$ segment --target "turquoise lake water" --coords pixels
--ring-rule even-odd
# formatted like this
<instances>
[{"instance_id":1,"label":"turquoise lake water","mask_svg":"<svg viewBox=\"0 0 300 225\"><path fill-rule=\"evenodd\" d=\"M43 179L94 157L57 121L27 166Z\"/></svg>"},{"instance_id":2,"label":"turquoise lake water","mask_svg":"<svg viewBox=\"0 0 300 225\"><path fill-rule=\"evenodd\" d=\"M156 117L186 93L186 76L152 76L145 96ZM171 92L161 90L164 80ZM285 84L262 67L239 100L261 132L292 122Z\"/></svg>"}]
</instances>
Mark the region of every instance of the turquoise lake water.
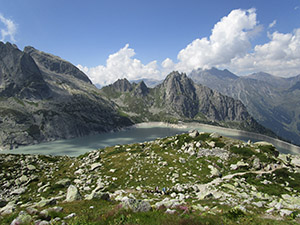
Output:
<instances>
[{"instance_id":1,"label":"turquoise lake water","mask_svg":"<svg viewBox=\"0 0 300 225\"><path fill-rule=\"evenodd\" d=\"M205 132L217 132L221 135L234 138L245 141L251 140L252 141L268 141L274 144L280 152L296 154L300 154L300 148L296 146L293 150L276 146L276 140L265 140L261 137L257 138L250 134L241 134L239 131L210 126L198 124L193 124L178 126L169 125L160 123L143 123L133 127L116 132L105 133L101 134L66 140L62 140L38 144L24 147L20 147L16 149L3 151L1 153L26 154L64 155L77 156L89 151L110 146L150 141L159 138L170 136L187 132L192 129L196 129Z\"/></svg>"}]
</instances>

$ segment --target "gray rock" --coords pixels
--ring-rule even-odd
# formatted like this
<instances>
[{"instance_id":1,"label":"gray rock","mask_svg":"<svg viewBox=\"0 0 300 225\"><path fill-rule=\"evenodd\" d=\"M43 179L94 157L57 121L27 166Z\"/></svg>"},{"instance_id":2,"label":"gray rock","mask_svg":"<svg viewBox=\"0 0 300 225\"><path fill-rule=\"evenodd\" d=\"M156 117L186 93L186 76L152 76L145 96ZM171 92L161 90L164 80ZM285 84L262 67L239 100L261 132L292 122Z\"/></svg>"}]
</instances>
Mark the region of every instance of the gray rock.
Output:
<instances>
[{"instance_id":1,"label":"gray rock","mask_svg":"<svg viewBox=\"0 0 300 225\"><path fill-rule=\"evenodd\" d=\"M17 218L16 218L12 221L11 225L15 225L28 224L31 222L32 218L30 215L23 211L20 211L20 212Z\"/></svg>"},{"instance_id":2,"label":"gray rock","mask_svg":"<svg viewBox=\"0 0 300 225\"><path fill-rule=\"evenodd\" d=\"M165 212L167 214L175 214L176 212L176 210L174 209L172 210L168 208Z\"/></svg>"},{"instance_id":3,"label":"gray rock","mask_svg":"<svg viewBox=\"0 0 300 225\"><path fill-rule=\"evenodd\" d=\"M15 206L14 202L9 202L6 206L1 208L0 211L0 215L5 215L13 213L16 209L16 204Z\"/></svg>"},{"instance_id":4,"label":"gray rock","mask_svg":"<svg viewBox=\"0 0 300 225\"><path fill-rule=\"evenodd\" d=\"M70 179L66 178L61 180L60 180L56 182L56 185L59 185L64 187L68 187L69 186L71 182Z\"/></svg>"},{"instance_id":5,"label":"gray rock","mask_svg":"<svg viewBox=\"0 0 300 225\"><path fill-rule=\"evenodd\" d=\"M50 222L49 222L45 220L39 220L34 222L36 223L34 224L39 225L50 225Z\"/></svg>"},{"instance_id":6,"label":"gray rock","mask_svg":"<svg viewBox=\"0 0 300 225\"><path fill-rule=\"evenodd\" d=\"M257 170L260 170L261 168L261 164L259 158L255 158L253 161L253 168Z\"/></svg>"},{"instance_id":7,"label":"gray rock","mask_svg":"<svg viewBox=\"0 0 300 225\"><path fill-rule=\"evenodd\" d=\"M16 189L9 194L13 195L20 195L26 192L26 189L24 188L20 188Z\"/></svg>"},{"instance_id":8,"label":"gray rock","mask_svg":"<svg viewBox=\"0 0 300 225\"><path fill-rule=\"evenodd\" d=\"M110 200L110 197L108 193L101 192L99 191L94 191L96 190L92 191L92 193L85 198L86 200L99 199L105 200L108 201Z\"/></svg>"},{"instance_id":9,"label":"gray rock","mask_svg":"<svg viewBox=\"0 0 300 225\"><path fill-rule=\"evenodd\" d=\"M7 205L8 202L6 200L2 199L0 199L0 208L1 208Z\"/></svg>"},{"instance_id":10,"label":"gray rock","mask_svg":"<svg viewBox=\"0 0 300 225\"><path fill-rule=\"evenodd\" d=\"M38 214L38 210L32 207L27 207L26 210L30 215L37 215Z\"/></svg>"},{"instance_id":11,"label":"gray rock","mask_svg":"<svg viewBox=\"0 0 300 225\"><path fill-rule=\"evenodd\" d=\"M282 217L291 215L293 212L293 211L286 209L281 209L279 212Z\"/></svg>"},{"instance_id":12,"label":"gray rock","mask_svg":"<svg viewBox=\"0 0 300 225\"><path fill-rule=\"evenodd\" d=\"M143 200L139 200L135 199L126 198L122 200L122 207L126 209L130 209L134 212L146 212L151 210L151 206L149 202Z\"/></svg>"},{"instance_id":13,"label":"gray rock","mask_svg":"<svg viewBox=\"0 0 300 225\"><path fill-rule=\"evenodd\" d=\"M49 214L49 211L46 209L42 210L39 214L41 219L46 220L50 220L51 218Z\"/></svg>"},{"instance_id":14,"label":"gray rock","mask_svg":"<svg viewBox=\"0 0 300 225\"><path fill-rule=\"evenodd\" d=\"M156 208L160 208L161 206L165 206L167 208L173 208L183 203L184 202L179 201L179 199L172 199L167 198L163 199L163 200L156 203L155 206Z\"/></svg>"},{"instance_id":15,"label":"gray rock","mask_svg":"<svg viewBox=\"0 0 300 225\"><path fill-rule=\"evenodd\" d=\"M27 165L27 169L31 171L34 170L36 170L36 167L35 166L30 164L31 165Z\"/></svg>"},{"instance_id":16,"label":"gray rock","mask_svg":"<svg viewBox=\"0 0 300 225\"><path fill-rule=\"evenodd\" d=\"M242 167L249 167L249 164L242 161L240 161L235 164L231 164L230 167L231 170L235 170Z\"/></svg>"},{"instance_id":17,"label":"gray rock","mask_svg":"<svg viewBox=\"0 0 300 225\"><path fill-rule=\"evenodd\" d=\"M260 208L262 208L264 205L264 203L260 201L258 202L253 202L252 204Z\"/></svg>"},{"instance_id":18,"label":"gray rock","mask_svg":"<svg viewBox=\"0 0 300 225\"><path fill-rule=\"evenodd\" d=\"M219 138L223 137L219 134L215 132L214 132L210 134L210 137L213 138Z\"/></svg>"},{"instance_id":19,"label":"gray rock","mask_svg":"<svg viewBox=\"0 0 300 225\"><path fill-rule=\"evenodd\" d=\"M189 136L193 138L197 137L198 135L199 137L199 133L198 130L193 130L189 132Z\"/></svg>"},{"instance_id":20,"label":"gray rock","mask_svg":"<svg viewBox=\"0 0 300 225\"><path fill-rule=\"evenodd\" d=\"M100 163L94 163L91 165L91 169L90 170L92 171L102 166L102 164Z\"/></svg>"},{"instance_id":21,"label":"gray rock","mask_svg":"<svg viewBox=\"0 0 300 225\"><path fill-rule=\"evenodd\" d=\"M71 185L68 187L66 199L65 201L67 202L71 202L76 200L80 200L81 199L81 195L80 195L79 191L76 186L72 185Z\"/></svg>"},{"instance_id":22,"label":"gray rock","mask_svg":"<svg viewBox=\"0 0 300 225\"><path fill-rule=\"evenodd\" d=\"M221 172L215 167L211 165L208 166L208 167L211 171L211 176L214 177L220 177L221 176Z\"/></svg>"},{"instance_id":23,"label":"gray rock","mask_svg":"<svg viewBox=\"0 0 300 225\"><path fill-rule=\"evenodd\" d=\"M68 220L66 219L70 219L76 216L76 213L72 213L63 218L65 219Z\"/></svg>"},{"instance_id":24,"label":"gray rock","mask_svg":"<svg viewBox=\"0 0 300 225\"><path fill-rule=\"evenodd\" d=\"M39 207L44 207L50 205L55 205L57 201L56 200L55 198L51 198L49 199L43 199L39 202L35 204L37 205L34 206Z\"/></svg>"}]
</instances>

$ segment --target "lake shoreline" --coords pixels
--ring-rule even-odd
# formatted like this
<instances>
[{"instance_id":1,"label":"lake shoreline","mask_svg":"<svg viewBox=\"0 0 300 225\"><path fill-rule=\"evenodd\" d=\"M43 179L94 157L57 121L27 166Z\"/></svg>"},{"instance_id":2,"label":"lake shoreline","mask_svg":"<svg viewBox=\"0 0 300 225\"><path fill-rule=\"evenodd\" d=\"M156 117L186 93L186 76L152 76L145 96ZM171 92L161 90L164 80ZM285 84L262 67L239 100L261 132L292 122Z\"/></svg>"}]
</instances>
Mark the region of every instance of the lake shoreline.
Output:
<instances>
[{"instance_id":1,"label":"lake shoreline","mask_svg":"<svg viewBox=\"0 0 300 225\"><path fill-rule=\"evenodd\" d=\"M217 126L201 123L194 122L188 123L183 123L175 124L163 122L148 122L144 123L139 123L132 126L135 127L142 127L147 125L154 126L163 126L173 128L184 128L197 129L198 126L207 128L220 130L225 132L227 133L229 132L235 136L250 136L256 139L260 139L271 143L278 147L282 148L287 149L295 154L300 154L300 147L296 145L292 144L288 142L265 135L257 133L241 130L236 129Z\"/></svg>"},{"instance_id":2,"label":"lake shoreline","mask_svg":"<svg viewBox=\"0 0 300 225\"><path fill-rule=\"evenodd\" d=\"M92 135L71 139L53 141L17 148L18 149L0 151L0 154L32 154L55 155L60 155L77 156L85 153L86 152L111 146L133 143L139 143L175 135L185 133L191 130L197 129L201 132L206 132L211 133L216 132L223 136L247 142L249 139L253 142L260 141L264 141L272 143L281 153L288 154L300 154L300 147L294 145L265 135L234 129L193 122L189 123L179 123L177 124L161 122L144 122L113 131Z\"/></svg>"}]
</instances>

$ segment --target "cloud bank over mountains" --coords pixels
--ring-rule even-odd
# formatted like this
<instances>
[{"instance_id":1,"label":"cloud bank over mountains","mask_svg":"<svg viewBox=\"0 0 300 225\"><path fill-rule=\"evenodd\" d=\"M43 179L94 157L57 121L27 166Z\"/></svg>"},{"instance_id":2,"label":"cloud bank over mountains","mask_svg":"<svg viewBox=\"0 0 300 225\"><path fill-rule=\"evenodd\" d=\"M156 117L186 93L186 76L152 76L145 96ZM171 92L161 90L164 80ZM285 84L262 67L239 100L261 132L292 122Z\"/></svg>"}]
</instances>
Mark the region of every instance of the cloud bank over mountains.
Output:
<instances>
[{"instance_id":1,"label":"cloud bank over mountains","mask_svg":"<svg viewBox=\"0 0 300 225\"><path fill-rule=\"evenodd\" d=\"M88 68L78 64L78 68L85 72L95 84L106 85L113 82L119 78L127 78L131 80L144 78L161 79L168 73L174 70L188 73L194 69L215 67L220 68L227 68L237 74L245 74L260 71L267 72L279 76L291 76L299 74L300 62L300 28L294 30L289 33L284 34L277 31L268 34L269 41L261 45L252 46L251 42L259 33L263 32L264 28L257 20L256 10L252 8L247 10L237 9L232 11L215 24L209 37L196 38L177 54L177 62L173 62L169 57L160 64L155 60L145 65L135 57L135 51L127 44L117 52L109 56L105 65L101 65L94 67ZM267 27L274 29L277 21L275 20Z\"/></svg>"}]
</instances>

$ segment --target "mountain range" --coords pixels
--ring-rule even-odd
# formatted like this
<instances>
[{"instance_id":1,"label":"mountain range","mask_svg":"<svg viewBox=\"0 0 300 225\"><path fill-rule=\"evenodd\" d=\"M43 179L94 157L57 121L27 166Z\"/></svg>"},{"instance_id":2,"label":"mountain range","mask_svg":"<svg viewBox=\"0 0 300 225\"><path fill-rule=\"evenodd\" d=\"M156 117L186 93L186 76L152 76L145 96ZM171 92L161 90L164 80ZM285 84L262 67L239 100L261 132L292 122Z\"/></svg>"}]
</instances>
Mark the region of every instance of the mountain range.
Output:
<instances>
[{"instance_id":1,"label":"mountain range","mask_svg":"<svg viewBox=\"0 0 300 225\"><path fill-rule=\"evenodd\" d=\"M241 129L276 136L272 132L262 126L250 115L242 102L234 99L202 85L195 84L193 80L180 72L173 72L168 75L163 82L150 88L142 81L138 83L130 83L127 79L118 80L114 84L104 87L100 90L94 86L87 76L72 64L56 56L38 50L32 47L25 47L23 51L19 50L15 45L0 42L0 122L1 126L0 133L0 149L12 149L19 146L61 139L71 138L119 129L138 122L153 121L165 121L169 122L188 121L194 121ZM289 88L297 88L296 85Z\"/></svg>"},{"instance_id":2,"label":"mountain range","mask_svg":"<svg viewBox=\"0 0 300 225\"><path fill-rule=\"evenodd\" d=\"M272 132L266 129L255 121L250 115L241 101L223 95L216 91L202 85L195 84L186 74L175 71L169 74L162 83L157 85L153 88L148 88L144 82L135 83L131 83L126 79L119 79L114 83L101 89L101 91L109 100L113 101L118 105L121 112L135 122L154 121L160 121L175 122L182 121L189 122L194 121L208 123L216 125L263 133L275 136Z\"/></svg>"},{"instance_id":3,"label":"mountain range","mask_svg":"<svg viewBox=\"0 0 300 225\"><path fill-rule=\"evenodd\" d=\"M15 148L19 146L59 139L71 138L108 131L133 124L127 117L120 116L115 105L101 97L98 90L92 83L86 75L70 63L56 56L39 51L31 47L25 47L24 51L20 51L15 45L0 42L0 148L7 149Z\"/></svg>"},{"instance_id":4,"label":"mountain range","mask_svg":"<svg viewBox=\"0 0 300 225\"><path fill-rule=\"evenodd\" d=\"M270 129L279 136L295 144L300 145L300 104L299 100L300 92L300 75L288 78L277 77L270 74L261 72L252 74L247 76L238 76L227 70L219 70L215 68L205 70L201 69L192 71L188 76L198 84L202 84L215 90L221 93L242 101L251 115L262 125Z\"/></svg>"}]
</instances>

